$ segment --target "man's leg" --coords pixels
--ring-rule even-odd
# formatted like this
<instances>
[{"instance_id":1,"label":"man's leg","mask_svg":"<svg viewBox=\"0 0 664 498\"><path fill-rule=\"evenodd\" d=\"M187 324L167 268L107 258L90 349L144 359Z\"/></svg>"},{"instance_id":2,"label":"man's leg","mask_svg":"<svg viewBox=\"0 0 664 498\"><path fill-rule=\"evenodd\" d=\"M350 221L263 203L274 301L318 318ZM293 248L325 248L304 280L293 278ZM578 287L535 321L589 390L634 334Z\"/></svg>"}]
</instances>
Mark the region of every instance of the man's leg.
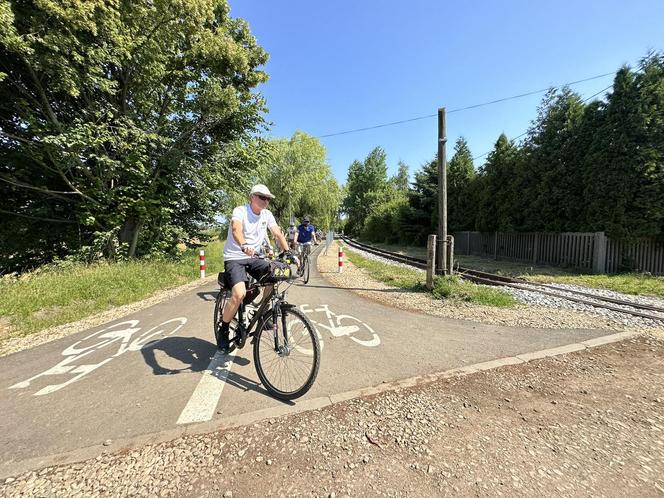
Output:
<instances>
[{"instance_id":1,"label":"man's leg","mask_svg":"<svg viewBox=\"0 0 664 498\"><path fill-rule=\"evenodd\" d=\"M246 294L246 286L244 281L233 285L231 292L231 299L227 301L223 311L222 318L222 323L228 323L232 320L236 313L238 309L240 304L244 298Z\"/></svg>"},{"instance_id":2,"label":"man's leg","mask_svg":"<svg viewBox=\"0 0 664 498\"><path fill-rule=\"evenodd\" d=\"M230 349L229 334L230 323L235 315L243 298L246 294L246 284L245 286L246 275L245 262L241 260L239 261L228 261L224 263L226 283L231 287L231 294L230 298L225 304L222 314L219 333L217 336L217 345L220 350L226 352Z\"/></svg>"},{"instance_id":3,"label":"man's leg","mask_svg":"<svg viewBox=\"0 0 664 498\"><path fill-rule=\"evenodd\" d=\"M234 284L231 291L231 297L225 304L222 314L222 319L220 326L219 336L217 340L217 346L222 352L227 353L230 348L230 323L238 309L240 304L246 293L245 281Z\"/></svg>"},{"instance_id":4,"label":"man's leg","mask_svg":"<svg viewBox=\"0 0 664 498\"><path fill-rule=\"evenodd\" d=\"M247 268L248 273L259 282L264 281L271 271L271 265L267 261L258 259L259 260L252 260L250 264ZM272 284L264 285L263 292L263 300L270 299L273 292L274 287ZM268 319L266 322L266 328L272 328L272 320Z\"/></svg>"}]
</instances>

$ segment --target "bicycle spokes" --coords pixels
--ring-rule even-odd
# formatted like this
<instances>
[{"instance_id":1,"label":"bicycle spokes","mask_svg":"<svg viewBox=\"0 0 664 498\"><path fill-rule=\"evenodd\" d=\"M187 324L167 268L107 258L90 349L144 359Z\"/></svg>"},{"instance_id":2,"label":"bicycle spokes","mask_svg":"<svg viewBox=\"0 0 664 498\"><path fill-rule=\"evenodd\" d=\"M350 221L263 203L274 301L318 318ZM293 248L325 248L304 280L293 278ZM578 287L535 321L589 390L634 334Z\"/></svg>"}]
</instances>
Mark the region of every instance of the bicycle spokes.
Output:
<instances>
[{"instance_id":1,"label":"bicycle spokes","mask_svg":"<svg viewBox=\"0 0 664 498\"><path fill-rule=\"evenodd\" d=\"M319 354L320 350L317 337L312 325L302 313L293 309L284 309L272 329L266 329L260 330L254 347L254 355L259 376L266 388L276 396L285 399L293 399L300 396L310 388L317 374L319 363Z\"/></svg>"}]
</instances>

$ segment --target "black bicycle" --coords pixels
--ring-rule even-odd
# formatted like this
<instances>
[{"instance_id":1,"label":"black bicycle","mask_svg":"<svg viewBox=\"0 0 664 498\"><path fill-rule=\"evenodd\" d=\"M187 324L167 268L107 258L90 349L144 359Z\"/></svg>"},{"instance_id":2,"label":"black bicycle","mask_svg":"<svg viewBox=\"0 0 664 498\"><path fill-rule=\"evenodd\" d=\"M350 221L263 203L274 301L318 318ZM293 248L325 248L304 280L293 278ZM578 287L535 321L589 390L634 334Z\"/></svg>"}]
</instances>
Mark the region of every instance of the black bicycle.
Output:
<instances>
[{"instance_id":1,"label":"black bicycle","mask_svg":"<svg viewBox=\"0 0 664 498\"><path fill-rule=\"evenodd\" d=\"M305 242L300 244L301 248L301 264L297 275L303 278L303 283L306 284L308 283L310 276L310 259L311 249L313 242Z\"/></svg>"},{"instance_id":2,"label":"black bicycle","mask_svg":"<svg viewBox=\"0 0 664 498\"><path fill-rule=\"evenodd\" d=\"M247 340L251 337L255 367L260 380L271 395L282 400L292 400L300 397L309 391L316 379L320 364L320 347L315 328L307 317L294 305L287 302L287 290L292 283L292 272L289 265L287 271L282 267L282 273L260 282L250 279L247 283L247 293L231 323L230 332L230 353L237 348L243 348ZM219 273L219 281L221 288L215 302L214 319L215 340L219 343L220 324L224 306L231 296L231 291L225 284L224 273ZM258 303L254 303L262 289L264 294ZM286 290L278 288L287 283Z\"/></svg>"}]
</instances>

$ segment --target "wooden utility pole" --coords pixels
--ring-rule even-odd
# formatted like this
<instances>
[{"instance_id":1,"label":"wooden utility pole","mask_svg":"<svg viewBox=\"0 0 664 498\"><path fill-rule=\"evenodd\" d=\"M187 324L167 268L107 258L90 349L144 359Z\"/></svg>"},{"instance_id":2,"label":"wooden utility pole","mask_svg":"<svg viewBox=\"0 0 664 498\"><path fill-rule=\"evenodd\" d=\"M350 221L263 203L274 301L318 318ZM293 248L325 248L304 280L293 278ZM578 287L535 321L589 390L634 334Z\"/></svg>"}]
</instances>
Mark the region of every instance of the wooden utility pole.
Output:
<instances>
[{"instance_id":1,"label":"wooden utility pole","mask_svg":"<svg viewBox=\"0 0 664 498\"><path fill-rule=\"evenodd\" d=\"M447 257L447 184L446 171L447 167L446 162L446 138L445 107L438 109L438 208L438 225L437 236L438 247L436 252L437 260L437 269L443 274L448 274Z\"/></svg>"},{"instance_id":2,"label":"wooden utility pole","mask_svg":"<svg viewBox=\"0 0 664 498\"><path fill-rule=\"evenodd\" d=\"M433 281L436 271L436 240L437 236L433 234L428 235L427 252L427 258L426 281L426 285L427 289L432 290L433 288Z\"/></svg>"}]
</instances>

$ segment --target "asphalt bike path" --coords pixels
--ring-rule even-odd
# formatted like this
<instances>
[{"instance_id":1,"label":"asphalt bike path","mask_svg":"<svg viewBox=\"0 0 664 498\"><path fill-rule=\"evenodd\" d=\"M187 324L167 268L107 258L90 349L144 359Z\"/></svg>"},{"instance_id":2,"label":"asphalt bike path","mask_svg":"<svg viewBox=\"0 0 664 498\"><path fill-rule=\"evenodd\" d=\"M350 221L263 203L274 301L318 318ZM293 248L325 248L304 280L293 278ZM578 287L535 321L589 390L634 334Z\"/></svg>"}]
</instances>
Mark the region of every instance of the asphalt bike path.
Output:
<instances>
[{"instance_id":1,"label":"asphalt bike path","mask_svg":"<svg viewBox=\"0 0 664 498\"><path fill-rule=\"evenodd\" d=\"M77 450L181 429L193 431L202 424L212 427L216 421L273 408L295 408L304 400L329 396L414 376L438 372L490 360L566 345L605 335L607 331L595 330L535 329L494 326L417 314L391 308L330 285L316 270L314 262L308 286L298 282L289 288L288 301L297 305L314 323L322 346L320 371L313 388L299 400L286 404L269 396L257 379L250 344L226 357L216 350L212 326L214 302L219 287L215 284L204 284L192 291L104 325L0 359L0 476L41 466L49 457Z\"/></svg>"}]
</instances>

